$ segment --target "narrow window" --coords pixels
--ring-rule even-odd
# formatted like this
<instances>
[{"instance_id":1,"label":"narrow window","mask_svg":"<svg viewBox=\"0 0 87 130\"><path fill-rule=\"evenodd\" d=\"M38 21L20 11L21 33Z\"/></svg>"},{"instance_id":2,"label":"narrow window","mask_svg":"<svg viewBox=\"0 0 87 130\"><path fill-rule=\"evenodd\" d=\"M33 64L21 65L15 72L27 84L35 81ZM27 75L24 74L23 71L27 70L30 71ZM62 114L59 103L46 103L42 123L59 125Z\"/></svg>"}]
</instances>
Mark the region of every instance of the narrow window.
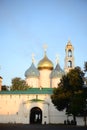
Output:
<instances>
[{"instance_id":1,"label":"narrow window","mask_svg":"<svg viewBox=\"0 0 87 130\"><path fill-rule=\"evenodd\" d=\"M72 57L72 52L69 48L68 53L68 57Z\"/></svg>"},{"instance_id":2,"label":"narrow window","mask_svg":"<svg viewBox=\"0 0 87 130\"><path fill-rule=\"evenodd\" d=\"M71 68L72 66L72 61L68 61L68 67Z\"/></svg>"}]
</instances>

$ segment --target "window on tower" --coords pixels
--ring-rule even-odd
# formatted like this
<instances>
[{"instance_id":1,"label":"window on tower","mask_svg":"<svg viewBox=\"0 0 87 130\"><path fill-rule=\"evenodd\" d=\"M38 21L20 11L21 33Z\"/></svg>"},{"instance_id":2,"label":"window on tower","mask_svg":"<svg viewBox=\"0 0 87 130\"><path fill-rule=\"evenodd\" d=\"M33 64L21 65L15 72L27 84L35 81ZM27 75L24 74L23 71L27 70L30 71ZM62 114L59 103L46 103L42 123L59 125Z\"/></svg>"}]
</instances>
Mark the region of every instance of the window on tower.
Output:
<instances>
[{"instance_id":1,"label":"window on tower","mask_svg":"<svg viewBox=\"0 0 87 130\"><path fill-rule=\"evenodd\" d=\"M70 48L68 51L68 57L72 57L72 52Z\"/></svg>"},{"instance_id":2,"label":"window on tower","mask_svg":"<svg viewBox=\"0 0 87 130\"><path fill-rule=\"evenodd\" d=\"M72 61L69 60L68 63L68 68L71 68L72 66Z\"/></svg>"}]
</instances>

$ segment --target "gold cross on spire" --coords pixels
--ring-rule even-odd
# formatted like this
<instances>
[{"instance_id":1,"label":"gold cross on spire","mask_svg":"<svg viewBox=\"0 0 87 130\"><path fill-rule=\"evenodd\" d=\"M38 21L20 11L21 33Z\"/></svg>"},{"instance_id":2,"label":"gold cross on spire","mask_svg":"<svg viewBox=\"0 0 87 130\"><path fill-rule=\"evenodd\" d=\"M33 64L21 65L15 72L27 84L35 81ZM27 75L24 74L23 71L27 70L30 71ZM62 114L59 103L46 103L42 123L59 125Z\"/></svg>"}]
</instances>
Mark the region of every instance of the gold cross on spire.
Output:
<instances>
[{"instance_id":1,"label":"gold cross on spire","mask_svg":"<svg viewBox=\"0 0 87 130\"><path fill-rule=\"evenodd\" d=\"M45 54L46 54L47 48L47 44L44 44L43 46Z\"/></svg>"}]
</instances>

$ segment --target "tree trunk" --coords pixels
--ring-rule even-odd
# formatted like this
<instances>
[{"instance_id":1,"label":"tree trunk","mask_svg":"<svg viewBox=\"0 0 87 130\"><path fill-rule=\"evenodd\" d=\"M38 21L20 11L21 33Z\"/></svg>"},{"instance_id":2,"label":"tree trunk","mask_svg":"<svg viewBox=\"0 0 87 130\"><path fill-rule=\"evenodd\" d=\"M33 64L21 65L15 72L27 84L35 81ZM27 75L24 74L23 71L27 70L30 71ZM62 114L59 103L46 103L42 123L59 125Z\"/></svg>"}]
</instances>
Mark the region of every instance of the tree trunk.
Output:
<instances>
[{"instance_id":1,"label":"tree trunk","mask_svg":"<svg viewBox=\"0 0 87 130\"><path fill-rule=\"evenodd\" d=\"M76 125L76 116L74 114L73 117L74 125Z\"/></svg>"},{"instance_id":2,"label":"tree trunk","mask_svg":"<svg viewBox=\"0 0 87 130\"><path fill-rule=\"evenodd\" d=\"M84 115L84 126L86 126L86 115Z\"/></svg>"}]
</instances>

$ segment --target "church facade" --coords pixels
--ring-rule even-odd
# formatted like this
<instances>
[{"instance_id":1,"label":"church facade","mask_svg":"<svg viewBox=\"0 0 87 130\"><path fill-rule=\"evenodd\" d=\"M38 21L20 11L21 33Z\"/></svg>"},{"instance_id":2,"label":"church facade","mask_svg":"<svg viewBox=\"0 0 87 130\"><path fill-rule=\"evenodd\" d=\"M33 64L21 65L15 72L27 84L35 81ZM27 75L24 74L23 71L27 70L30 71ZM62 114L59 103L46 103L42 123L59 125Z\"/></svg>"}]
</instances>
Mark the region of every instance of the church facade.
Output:
<instances>
[{"instance_id":1,"label":"church facade","mask_svg":"<svg viewBox=\"0 0 87 130\"><path fill-rule=\"evenodd\" d=\"M53 88L58 87L58 85L62 76L68 72L69 72L70 69L74 68L74 49L70 41L69 40L65 48L65 63L64 70L62 70L59 64L58 59L55 69L52 62L47 56L46 51L46 47L44 50L44 56L39 62L37 66L38 67L35 67L34 62L34 58L32 58L32 62L30 67L25 71L25 78L27 85L28 83L29 88L28 90L22 91L0 91L0 119L0 123L13 123L32 124L37 124L35 123L44 124L49 124L64 123L64 120L67 120L67 116L65 115L65 111L60 112L60 111L57 110L51 101L51 98L50 98L53 92ZM79 119L78 124L80 124L84 121L81 119ZM0 90L1 90L1 88L2 76L0 79Z\"/></svg>"}]
</instances>

